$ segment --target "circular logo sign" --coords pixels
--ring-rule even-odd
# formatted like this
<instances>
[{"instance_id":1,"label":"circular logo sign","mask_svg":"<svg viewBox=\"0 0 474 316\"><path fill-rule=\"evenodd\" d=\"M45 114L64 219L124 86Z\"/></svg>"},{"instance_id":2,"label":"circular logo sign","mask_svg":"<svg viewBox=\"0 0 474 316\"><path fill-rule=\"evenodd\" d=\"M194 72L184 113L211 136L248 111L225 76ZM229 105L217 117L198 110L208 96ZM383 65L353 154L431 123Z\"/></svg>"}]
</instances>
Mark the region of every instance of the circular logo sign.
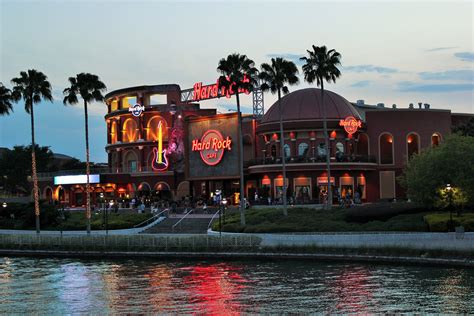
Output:
<instances>
[{"instance_id":1,"label":"circular logo sign","mask_svg":"<svg viewBox=\"0 0 474 316\"><path fill-rule=\"evenodd\" d=\"M192 145L192 151L199 151L202 159L206 164L210 166L214 166L218 164L222 159L226 150L231 150L232 140L228 137L224 138L220 132L216 130L207 130L203 135L200 141L198 140L193 140Z\"/></svg>"},{"instance_id":2,"label":"circular logo sign","mask_svg":"<svg viewBox=\"0 0 474 316\"><path fill-rule=\"evenodd\" d=\"M352 116L348 116L350 117L347 117L343 120L340 121L340 126L343 126L345 130L348 134L354 134L361 126L362 122L359 120L358 120Z\"/></svg>"},{"instance_id":3,"label":"circular logo sign","mask_svg":"<svg viewBox=\"0 0 474 316\"><path fill-rule=\"evenodd\" d=\"M145 109L145 107L140 105L141 104L135 104L133 107L129 107L129 112L131 112L133 116L138 117L142 114Z\"/></svg>"}]
</instances>

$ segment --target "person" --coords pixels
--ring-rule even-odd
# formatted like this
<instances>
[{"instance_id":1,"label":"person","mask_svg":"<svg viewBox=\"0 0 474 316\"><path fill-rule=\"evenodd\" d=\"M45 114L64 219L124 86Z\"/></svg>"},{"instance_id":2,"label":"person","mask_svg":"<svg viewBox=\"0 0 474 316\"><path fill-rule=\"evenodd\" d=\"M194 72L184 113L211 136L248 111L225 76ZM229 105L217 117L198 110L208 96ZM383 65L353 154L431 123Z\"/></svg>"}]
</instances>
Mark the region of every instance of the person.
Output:
<instances>
[{"instance_id":1,"label":"person","mask_svg":"<svg viewBox=\"0 0 474 316\"><path fill-rule=\"evenodd\" d=\"M256 203L258 200L258 194L256 190L255 192L254 199Z\"/></svg>"},{"instance_id":2,"label":"person","mask_svg":"<svg viewBox=\"0 0 474 316\"><path fill-rule=\"evenodd\" d=\"M207 205L205 201L203 204L203 213L205 213L206 215L207 211Z\"/></svg>"},{"instance_id":3,"label":"person","mask_svg":"<svg viewBox=\"0 0 474 316\"><path fill-rule=\"evenodd\" d=\"M145 211L145 204L143 203L141 203L140 208L140 213L144 213Z\"/></svg>"},{"instance_id":4,"label":"person","mask_svg":"<svg viewBox=\"0 0 474 316\"><path fill-rule=\"evenodd\" d=\"M119 210L119 208L118 203L114 203L114 213L116 213L117 214Z\"/></svg>"},{"instance_id":5,"label":"person","mask_svg":"<svg viewBox=\"0 0 474 316\"><path fill-rule=\"evenodd\" d=\"M360 194L358 190L356 192L355 190L354 199L355 204L361 204Z\"/></svg>"},{"instance_id":6,"label":"person","mask_svg":"<svg viewBox=\"0 0 474 316\"><path fill-rule=\"evenodd\" d=\"M270 196L269 195L267 199L268 201L268 205L271 205L271 201L272 203L271 199L272 200Z\"/></svg>"}]
</instances>

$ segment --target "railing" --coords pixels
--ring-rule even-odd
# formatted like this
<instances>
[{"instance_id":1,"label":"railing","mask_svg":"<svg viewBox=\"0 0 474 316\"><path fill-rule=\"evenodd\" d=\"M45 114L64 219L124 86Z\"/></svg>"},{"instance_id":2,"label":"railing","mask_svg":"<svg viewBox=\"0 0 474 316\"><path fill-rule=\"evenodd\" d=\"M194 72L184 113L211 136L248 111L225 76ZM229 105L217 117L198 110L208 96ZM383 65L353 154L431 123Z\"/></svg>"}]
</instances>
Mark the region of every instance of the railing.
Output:
<instances>
[{"instance_id":1,"label":"railing","mask_svg":"<svg viewBox=\"0 0 474 316\"><path fill-rule=\"evenodd\" d=\"M172 226L172 231L174 232L176 227L179 225L180 225L180 224L188 215L194 211L192 208L188 213L187 213L176 223Z\"/></svg>"},{"instance_id":2,"label":"railing","mask_svg":"<svg viewBox=\"0 0 474 316\"><path fill-rule=\"evenodd\" d=\"M141 227L143 225L148 225L149 222L152 222L160 217L160 215L166 212L169 212L169 209L166 209L157 214L138 224L134 226L134 228Z\"/></svg>"},{"instance_id":3,"label":"railing","mask_svg":"<svg viewBox=\"0 0 474 316\"><path fill-rule=\"evenodd\" d=\"M90 174L119 174L124 173L131 174L148 173L157 172L150 166L145 166L141 168L126 168L96 167L97 168L92 167L90 170ZM49 178L57 176L68 175L81 175L86 174L85 168L80 168L82 169L62 170L51 172L38 172L38 178Z\"/></svg>"},{"instance_id":4,"label":"railing","mask_svg":"<svg viewBox=\"0 0 474 316\"><path fill-rule=\"evenodd\" d=\"M335 157L331 157L331 163L376 163L376 158L372 155L336 155ZM286 163L325 163L326 161L324 156L317 156L313 157L303 156L298 156L294 157L286 157L285 160ZM263 158L258 158L250 160L245 163L246 166L262 165L271 164L281 164L282 161L280 157L267 157Z\"/></svg>"},{"instance_id":5,"label":"railing","mask_svg":"<svg viewBox=\"0 0 474 316\"><path fill-rule=\"evenodd\" d=\"M220 209L217 210L217 211L212 217L208 225L208 231L209 229L210 228L212 223L216 216L220 213Z\"/></svg>"}]
</instances>

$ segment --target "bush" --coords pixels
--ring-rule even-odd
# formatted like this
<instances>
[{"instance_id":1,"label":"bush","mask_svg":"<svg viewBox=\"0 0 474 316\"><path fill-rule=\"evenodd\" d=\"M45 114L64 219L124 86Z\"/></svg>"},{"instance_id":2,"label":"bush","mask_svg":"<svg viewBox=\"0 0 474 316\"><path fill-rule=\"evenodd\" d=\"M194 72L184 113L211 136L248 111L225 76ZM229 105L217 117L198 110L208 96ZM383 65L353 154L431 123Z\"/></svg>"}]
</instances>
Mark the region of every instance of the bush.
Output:
<instances>
[{"instance_id":1,"label":"bush","mask_svg":"<svg viewBox=\"0 0 474 316\"><path fill-rule=\"evenodd\" d=\"M348 222L365 223L375 220L381 221L385 221L395 216L403 214L415 214L423 211L423 208L419 204L404 202L400 202L398 203L381 203L371 204L360 206L355 207L348 209L345 218Z\"/></svg>"},{"instance_id":2,"label":"bush","mask_svg":"<svg viewBox=\"0 0 474 316\"><path fill-rule=\"evenodd\" d=\"M36 222L36 218L34 210L34 202L27 203L29 204L17 203L9 203L7 207L1 211L0 226L1 228L16 229L31 229L35 228ZM60 221L59 214L53 205L43 203L43 201L40 201L40 227L46 226L57 225ZM11 217L12 214L14 218Z\"/></svg>"},{"instance_id":3,"label":"bush","mask_svg":"<svg viewBox=\"0 0 474 316\"><path fill-rule=\"evenodd\" d=\"M434 214L429 214L423 217L428 225L429 231L434 232L448 232L448 223L450 219L450 213L436 213ZM474 231L474 213L466 213L459 216L453 214L453 221L455 226L463 226L466 231Z\"/></svg>"}]
</instances>

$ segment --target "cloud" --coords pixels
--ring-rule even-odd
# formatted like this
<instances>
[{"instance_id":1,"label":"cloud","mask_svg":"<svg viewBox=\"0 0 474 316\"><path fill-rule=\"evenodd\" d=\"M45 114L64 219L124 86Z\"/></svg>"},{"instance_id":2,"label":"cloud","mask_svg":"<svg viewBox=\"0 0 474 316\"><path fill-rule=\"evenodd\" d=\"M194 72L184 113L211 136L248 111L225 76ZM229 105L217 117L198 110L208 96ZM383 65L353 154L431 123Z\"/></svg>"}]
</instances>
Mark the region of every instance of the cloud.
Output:
<instances>
[{"instance_id":1,"label":"cloud","mask_svg":"<svg viewBox=\"0 0 474 316\"><path fill-rule=\"evenodd\" d=\"M467 83L463 84L453 83L431 84L427 84L408 82L398 82L398 91L403 92L413 92L436 93L444 93L464 91L472 91L474 88L474 83Z\"/></svg>"},{"instance_id":2,"label":"cloud","mask_svg":"<svg viewBox=\"0 0 474 316\"><path fill-rule=\"evenodd\" d=\"M474 70L472 69L467 69L463 70L453 70L441 72L422 72L418 73L421 79L426 80L449 80L470 81L474 81Z\"/></svg>"},{"instance_id":3,"label":"cloud","mask_svg":"<svg viewBox=\"0 0 474 316\"><path fill-rule=\"evenodd\" d=\"M218 103L217 102L216 107L219 112L226 113L235 112L237 111L237 107L236 104L222 103ZM250 105L241 104L241 109L242 113L253 113L253 107L254 106Z\"/></svg>"},{"instance_id":4,"label":"cloud","mask_svg":"<svg viewBox=\"0 0 474 316\"><path fill-rule=\"evenodd\" d=\"M343 67L344 71L351 72L361 73L362 72L367 72L388 73L395 73L399 71L395 68L391 68L378 66L367 64L369 65L365 65L345 66Z\"/></svg>"},{"instance_id":5,"label":"cloud","mask_svg":"<svg viewBox=\"0 0 474 316\"><path fill-rule=\"evenodd\" d=\"M357 88L365 87L370 86L368 85L372 82L368 80L362 80L364 81L359 81L349 86Z\"/></svg>"},{"instance_id":6,"label":"cloud","mask_svg":"<svg viewBox=\"0 0 474 316\"><path fill-rule=\"evenodd\" d=\"M270 58L274 58L281 57L288 60L292 61L297 65L302 65L305 63L299 58L304 57L304 55L295 54L289 53L283 53L279 54L275 53L270 53L272 54L267 54L266 57Z\"/></svg>"},{"instance_id":7,"label":"cloud","mask_svg":"<svg viewBox=\"0 0 474 316\"><path fill-rule=\"evenodd\" d=\"M447 50L458 48L457 46L455 47L456 46L451 46L449 47L438 47L425 50L427 52L434 52L438 51Z\"/></svg>"},{"instance_id":8,"label":"cloud","mask_svg":"<svg viewBox=\"0 0 474 316\"><path fill-rule=\"evenodd\" d=\"M454 56L464 61L474 62L474 52L457 52L459 53L455 53Z\"/></svg>"}]
</instances>

